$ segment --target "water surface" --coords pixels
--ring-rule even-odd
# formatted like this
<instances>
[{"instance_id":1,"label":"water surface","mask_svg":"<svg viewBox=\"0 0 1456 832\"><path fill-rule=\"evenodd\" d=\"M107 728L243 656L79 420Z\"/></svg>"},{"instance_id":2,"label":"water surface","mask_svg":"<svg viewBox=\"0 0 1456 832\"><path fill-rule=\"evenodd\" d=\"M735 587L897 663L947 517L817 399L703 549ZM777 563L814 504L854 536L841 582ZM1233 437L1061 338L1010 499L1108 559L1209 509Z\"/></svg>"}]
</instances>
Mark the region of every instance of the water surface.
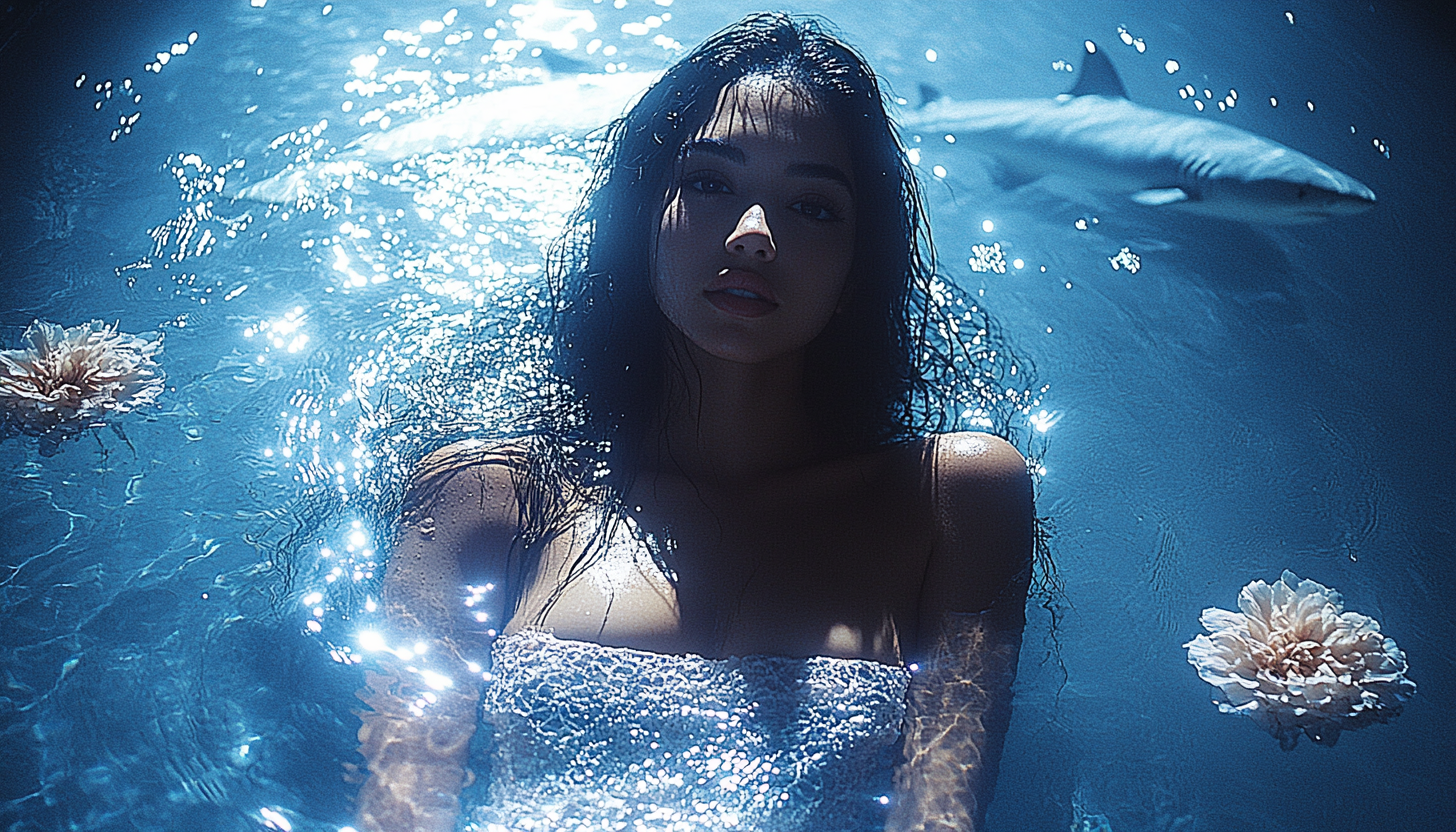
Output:
<instances>
[{"instance_id":1,"label":"water surface","mask_svg":"<svg viewBox=\"0 0 1456 832\"><path fill-rule=\"evenodd\" d=\"M369 514L371 471L416 438L379 436L372 407L414 405L446 431L481 413L530 367L410 401L403 394L511 332L498 313L536 304L542 252L585 182L590 145L548 134L364 167L305 211L228 198L303 158L323 159L384 124L404 125L454 99L560 72L650 72L754 5L700 0L441 4L233 2L223 4L63 2L5 12L6 143L0 158L0 339L8 349L35 317L70 325L101 317L133 332L165 331L163 404L43 457L28 436L0 443L7 522L0 538L0 817L13 829L335 829L348 822L360 642L382 542ZM1389 4L1127 3L790 2L789 10L827 15L912 108L923 82L959 98L1053 96L1069 87L1086 38L1107 49L1135 102L1226 122L1290 145L1369 183L1381 200L1372 212L1319 225L1267 228L1148 209L1062 181L1000 190L987 161L932 133L913 136L945 274L982 303L1048 389L1023 431L1047 425L1040 511L1052 518L1064 596L1032 610L991 830L1065 830L1076 821L1121 831L1449 829L1453 803L1452 512L1450 228L1452 54L1424 14ZM1419 692L1395 722L1286 752L1248 721L1218 713L1184 656L1205 606L1232 608L1239 587L1287 568L1336 588L1406 650ZM290 509L305 490L337 495L330 520L285 572L273 556L295 525ZM987 268L986 246L1000 245L1005 272ZM1110 265L1124 248L1138 257L1138 271Z\"/></svg>"}]
</instances>

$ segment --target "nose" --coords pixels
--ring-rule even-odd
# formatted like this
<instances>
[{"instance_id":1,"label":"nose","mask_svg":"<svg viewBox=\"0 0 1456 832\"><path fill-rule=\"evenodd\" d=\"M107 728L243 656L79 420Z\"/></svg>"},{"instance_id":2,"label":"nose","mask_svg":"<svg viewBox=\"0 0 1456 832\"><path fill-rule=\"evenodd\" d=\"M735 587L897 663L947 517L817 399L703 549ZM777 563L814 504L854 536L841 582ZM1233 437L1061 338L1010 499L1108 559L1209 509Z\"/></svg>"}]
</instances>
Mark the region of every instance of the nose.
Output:
<instances>
[{"instance_id":1,"label":"nose","mask_svg":"<svg viewBox=\"0 0 1456 832\"><path fill-rule=\"evenodd\" d=\"M748 208L740 218L735 228L725 241L725 248L728 253L745 256L764 262L773 261L776 256L776 248L761 205L755 204Z\"/></svg>"}]
</instances>

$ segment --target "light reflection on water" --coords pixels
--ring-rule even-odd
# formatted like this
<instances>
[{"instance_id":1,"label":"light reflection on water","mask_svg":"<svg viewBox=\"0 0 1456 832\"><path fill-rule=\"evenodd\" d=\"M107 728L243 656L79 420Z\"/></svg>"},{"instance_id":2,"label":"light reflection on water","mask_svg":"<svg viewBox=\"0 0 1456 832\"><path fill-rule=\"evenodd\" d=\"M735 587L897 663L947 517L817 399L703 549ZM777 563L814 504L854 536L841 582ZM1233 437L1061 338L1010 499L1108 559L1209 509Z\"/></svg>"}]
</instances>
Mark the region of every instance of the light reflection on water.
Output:
<instances>
[{"instance_id":1,"label":"light reflection on water","mask_svg":"<svg viewBox=\"0 0 1456 832\"><path fill-rule=\"evenodd\" d=\"M354 670L376 650L411 651L378 631L377 585L401 463L436 431L491 430L505 403L541 378L542 253L585 185L594 144L572 115L545 106L492 143L370 154L367 137L503 89L589 75L640 80L740 10L707 3L545 1L411 8L252 3L206 25L180 17L160 22L130 65L79 66L62 77L79 132L73 179L60 164L27 211L81 288L15 305L69 323L124 313L130 332L167 325L168 394L154 420L125 420L126 443L105 431L46 462L14 439L4 446L15 496L0 594L6 608L7 688L1 708L18 760L5 816L96 830L151 811L158 827L337 828L349 815L336 774L352 753ZM986 304L1054 386L1021 423L1050 439L1043 508L1060 522L1059 556L1073 602L1054 650L1034 616L994 818L1034 818L1045 828L1185 829L1194 815L1236 828L1325 829L1356 797L1329 796L1331 809L1261 820L1259 812L1370 772L1360 760L1431 759L1446 674L1407 594L1432 583L1402 495L1354 426L1381 419L1385 401L1355 379L1321 394L1327 365L1306 355L1366 340L1346 301L1353 273L1381 260L1375 215L1283 237L1229 225L1180 223L1083 194L995 187L983 163L940 134L908 139L928 188L945 271ZM1256 9L1144 14L1135 9L1024 10L801 3L831 15L907 99L922 80L977 95L1046 96L1065 89L1083 37L1097 37L1143 104L1229 121L1329 155L1364 178L1419 141L1398 123L1308 67L1341 65L1290 40L1288 68L1230 60L1197 41L1219 26L1252 39L1307 35L1328 21ZM1410 650L1422 694L1402 720L1293 761L1209 706L1176 649L1196 628L1197 611L1287 564L1344 590ZM295 523L284 508L304 491L331 495L330 516L285 584L267 560ZM1443 784L1411 769L1407 785L1384 783L1367 802L1399 815L1399 804L1437 806ZM94 185L139 171L170 192L138 208ZM487 374L462 373L509 346L522 360ZM1345 237L1360 242L1358 267L1326 258ZM232 199L269 181L286 200ZM1288 770L1310 760L1326 781ZM209 115L185 120L177 100Z\"/></svg>"}]
</instances>

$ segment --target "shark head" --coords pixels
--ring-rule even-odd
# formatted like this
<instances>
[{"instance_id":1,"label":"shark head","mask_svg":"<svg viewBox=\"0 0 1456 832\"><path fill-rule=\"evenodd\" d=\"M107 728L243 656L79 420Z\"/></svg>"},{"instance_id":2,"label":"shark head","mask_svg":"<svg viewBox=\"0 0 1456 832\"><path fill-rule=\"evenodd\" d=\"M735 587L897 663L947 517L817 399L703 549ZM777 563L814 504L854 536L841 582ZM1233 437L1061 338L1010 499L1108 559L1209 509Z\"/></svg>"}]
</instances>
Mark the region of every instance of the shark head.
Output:
<instances>
[{"instance_id":1,"label":"shark head","mask_svg":"<svg viewBox=\"0 0 1456 832\"><path fill-rule=\"evenodd\" d=\"M1243 176L1217 177L1204 181L1196 196L1178 207L1197 213L1235 217L1272 224L1308 224L1361 213L1375 206L1376 196L1371 189L1356 179L1296 152L1283 149L1289 157L1278 171L1260 171L1257 165Z\"/></svg>"},{"instance_id":2,"label":"shark head","mask_svg":"<svg viewBox=\"0 0 1456 832\"><path fill-rule=\"evenodd\" d=\"M1352 187L1333 189L1312 183L1298 187L1291 203L1293 222L1317 222L1334 217L1355 215L1370 209L1376 204L1376 197L1372 189L1351 178L1345 177Z\"/></svg>"}]
</instances>

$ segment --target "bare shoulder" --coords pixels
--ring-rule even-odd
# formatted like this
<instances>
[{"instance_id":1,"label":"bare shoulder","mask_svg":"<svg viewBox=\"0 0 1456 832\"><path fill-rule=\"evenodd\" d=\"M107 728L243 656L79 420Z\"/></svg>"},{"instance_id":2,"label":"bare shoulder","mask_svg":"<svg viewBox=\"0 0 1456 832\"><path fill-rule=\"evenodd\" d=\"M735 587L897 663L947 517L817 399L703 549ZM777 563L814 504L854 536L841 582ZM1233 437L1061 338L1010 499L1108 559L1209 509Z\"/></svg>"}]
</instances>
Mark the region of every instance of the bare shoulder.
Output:
<instances>
[{"instance_id":1,"label":"bare shoulder","mask_svg":"<svg viewBox=\"0 0 1456 832\"><path fill-rule=\"evenodd\" d=\"M962 547L981 548L982 538L993 530L1029 527L1032 513L1032 483L1025 459L1009 442L997 436L975 432L956 432L938 435L934 441L935 486L936 514L952 527L943 530L959 540ZM967 533L974 535L974 539L964 539Z\"/></svg>"},{"instance_id":2,"label":"bare shoulder","mask_svg":"<svg viewBox=\"0 0 1456 832\"><path fill-rule=\"evenodd\" d=\"M489 479L508 478L525 470L527 455L527 447L524 442L516 441L491 442L475 439L466 439L443 446L425 456L416 467L412 479L411 488L452 479L466 473Z\"/></svg>"},{"instance_id":3,"label":"bare shoulder","mask_svg":"<svg viewBox=\"0 0 1456 832\"><path fill-rule=\"evenodd\" d=\"M411 484L412 489L428 484L456 479L464 473L491 479L511 476L516 471L523 470L526 463L527 449L525 443L512 441L493 442L467 438L444 446L428 454L416 465Z\"/></svg>"},{"instance_id":4,"label":"bare shoulder","mask_svg":"<svg viewBox=\"0 0 1456 832\"><path fill-rule=\"evenodd\" d=\"M450 638L458 637L469 623L460 619L465 606L460 603L466 584L488 581L502 574L520 525L515 472L525 466L525 455L520 447L463 440L433 451L416 466L404 500L382 587L387 612L395 623ZM505 610L503 597L490 597L482 609L491 620L500 620Z\"/></svg>"},{"instance_id":5,"label":"bare shoulder","mask_svg":"<svg viewBox=\"0 0 1456 832\"><path fill-rule=\"evenodd\" d=\"M1008 441L995 435L977 432L953 432L935 436L934 449L936 466L943 484L967 484L1029 480L1025 458Z\"/></svg>"},{"instance_id":6,"label":"bare shoulder","mask_svg":"<svg viewBox=\"0 0 1456 832\"><path fill-rule=\"evenodd\" d=\"M979 612L992 606L1014 579L1023 574L1032 554L1035 523L1032 482L1024 457L1006 440L985 433L959 432L939 435L933 439L935 541L921 602L922 620L947 612Z\"/></svg>"},{"instance_id":7,"label":"bare shoulder","mask_svg":"<svg viewBox=\"0 0 1456 832\"><path fill-rule=\"evenodd\" d=\"M519 442L489 442L478 440L463 440L440 448L427 455L416 467L402 507L401 518L405 527L424 525L433 529L450 525L460 532L490 532L514 534L519 521L518 482L528 469L526 445Z\"/></svg>"}]
</instances>

